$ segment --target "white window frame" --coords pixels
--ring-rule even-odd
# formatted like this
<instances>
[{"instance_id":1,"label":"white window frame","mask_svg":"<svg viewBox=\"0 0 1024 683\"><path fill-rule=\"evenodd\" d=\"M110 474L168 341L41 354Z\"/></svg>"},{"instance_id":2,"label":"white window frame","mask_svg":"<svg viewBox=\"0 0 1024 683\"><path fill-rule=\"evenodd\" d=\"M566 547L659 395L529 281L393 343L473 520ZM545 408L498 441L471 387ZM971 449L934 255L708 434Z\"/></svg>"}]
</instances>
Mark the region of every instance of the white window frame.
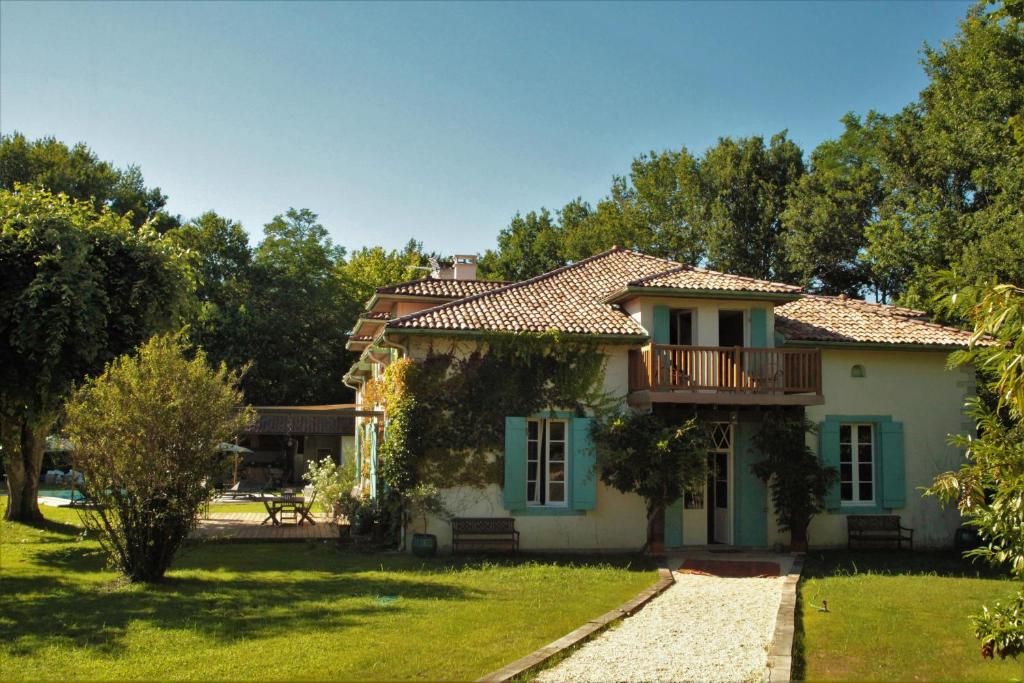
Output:
<instances>
[{"instance_id":1,"label":"white window frame","mask_svg":"<svg viewBox=\"0 0 1024 683\"><path fill-rule=\"evenodd\" d=\"M527 448L526 459L527 507L538 507L564 508L568 506L569 492L569 463L570 459L569 446L569 420L553 418L527 418ZM562 454L562 480L552 482L551 440L551 425L557 422L563 426L562 439L554 441L563 445ZM552 484L562 484L562 500L551 502ZM541 440L530 438L530 423L536 423L538 427L537 433ZM537 462L537 478L531 480L529 468L532 462ZM537 444L537 459L530 460L530 444ZM533 484L533 498L530 497L531 483ZM541 489L541 480L544 484L542 493ZM539 448L542 442L543 449Z\"/></svg>"},{"instance_id":2,"label":"white window frame","mask_svg":"<svg viewBox=\"0 0 1024 683\"><path fill-rule=\"evenodd\" d=\"M840 501L842 506L856 507L861 506L873 506L876 500L877 482L878 455L876 445L876 427L874 423L866 422L857 423L841 423L839 431ZM860 475L861 460L859 451L862 444L870 447L871 457L870 462L871 472L870 481L861 480ZM843 446L850 446L851 480L842 480ZM871 483L871 499L860 498L860 483ZM860 427L867 427L870 433L868 443L860 442L858 433ZM845 482L851 484L851 499L842 499L842 486ZM843 441L842 433L844 427L848 427L850 431L850 439L847 443Z\"/></svg>"}]
</instances>

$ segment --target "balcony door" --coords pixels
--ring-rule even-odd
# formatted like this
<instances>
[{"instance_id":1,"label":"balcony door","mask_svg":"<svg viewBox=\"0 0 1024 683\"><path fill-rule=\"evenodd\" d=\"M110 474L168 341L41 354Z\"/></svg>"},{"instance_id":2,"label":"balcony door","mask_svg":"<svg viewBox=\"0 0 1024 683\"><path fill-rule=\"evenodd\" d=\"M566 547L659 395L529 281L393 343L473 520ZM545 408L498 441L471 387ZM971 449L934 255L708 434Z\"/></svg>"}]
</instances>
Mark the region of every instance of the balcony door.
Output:
<instances>
[{"instance_id":1,"label":"balcony door","mask_svg":"<svg viewBox=\"0 0 1024 683\"><path fill-rule=\"evenodd\" d=\"M734 432L732 423L712 423L712 447L709 451L709 477L708 488L709 492L708 519L708 540L714 543L729 544L733 542L732 516L733 498L733 438Z\"/></svg>"},{"instance_id":2,"label":"balcony door","mask_svg":"<svg viewBox=\"0 0 1024 683\"><path fill-rule=\"evenodd\" d=\"M670 309L670 315L669 344L674 345L682 345L689 346L693 345L694 335L694 315L692 310L688 309Z\"/></svg>"},{"instance_id":3,"label":"balcony door","mask_svg":"<svg viewBox=\"0 0 1024 683\"><path fill-rule=\"evenodd\" d=\"M740 310L719 310L719 346L726 347L741 346L745 346L745 334L744 311Z\"/></svg>"}]
</instances>

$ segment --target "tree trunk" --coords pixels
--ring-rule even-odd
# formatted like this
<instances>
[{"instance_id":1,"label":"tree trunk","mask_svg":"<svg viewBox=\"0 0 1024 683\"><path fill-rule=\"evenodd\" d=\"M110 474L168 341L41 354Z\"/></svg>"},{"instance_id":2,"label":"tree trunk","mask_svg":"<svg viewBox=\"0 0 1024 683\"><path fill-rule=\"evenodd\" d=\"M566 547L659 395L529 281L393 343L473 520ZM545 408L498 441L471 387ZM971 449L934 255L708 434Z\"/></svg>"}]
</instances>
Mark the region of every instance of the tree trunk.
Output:
<instances>
[{"instance_id":1,"label":"tree trunk","mask_svg":"<svg viewBox=\"0 0 1024 683\"><path fill-rule=\"evenodd\" d=\"M790 550L793 552L806 552L808 548L807 524L802 525L797 525L790 529L790 535L791 539Z\"/></svg>"},{"instance_id":2,"label":"tree trunk","mask_svg":"<svg viewBox=\"0 0 1024 683\"><path fill-rule=\"evenodd\" d=\"M32 424L23 418L1 418L0 423L0 442L3 446L9 496L5 519L9 521L36 523L44 520L37 502L39 477L44 451L46 434L50 425L46 419Z\"/></svg>"},{"instance_id":3,"label":"tree trunk","mask_svg":"<svg viewBox=\"0 0 1024 683\"><path fill-rule=\"evenodd\" d=\"M648 510L648 526L647 549L653 553L659 554L664 552L665 505L661 504L656 504L653 508Z\"/></svg>"}]
</instances>

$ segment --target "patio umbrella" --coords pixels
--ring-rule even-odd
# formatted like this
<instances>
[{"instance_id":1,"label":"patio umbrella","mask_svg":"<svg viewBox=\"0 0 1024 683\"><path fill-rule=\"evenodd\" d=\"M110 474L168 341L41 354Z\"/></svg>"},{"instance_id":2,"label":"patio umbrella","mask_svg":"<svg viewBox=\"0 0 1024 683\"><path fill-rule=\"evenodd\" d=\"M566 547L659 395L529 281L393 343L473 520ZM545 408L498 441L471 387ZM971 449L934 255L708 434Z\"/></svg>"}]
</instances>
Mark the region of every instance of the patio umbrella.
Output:
<instances>
[{"instance_id":1,"label":"patio umbrella","mask_svg":"<svg viewBox=\"0 0 1024 683\"><path fill-rule=\"evenodd\" d=\"M242 446L225 442L223 442L217 445L217 452L229 452L238 454L243 453L253 453L254 451Z\"/></svg>"},{"instance_id":2,"label":"patio umbrella","mask_svg":"<svg viewBox=\"0 0 1024 683\"><path fill-rule=\"evenodd\" d=\"M253 453L254 451L248 448L235 444L225 442L221 442L217 448L218 452L228 452L233 454L234 458L232 480L233 478L232 485L237 484L238 478L239 455L245 453Z\"/></svg>"}]
</instances>

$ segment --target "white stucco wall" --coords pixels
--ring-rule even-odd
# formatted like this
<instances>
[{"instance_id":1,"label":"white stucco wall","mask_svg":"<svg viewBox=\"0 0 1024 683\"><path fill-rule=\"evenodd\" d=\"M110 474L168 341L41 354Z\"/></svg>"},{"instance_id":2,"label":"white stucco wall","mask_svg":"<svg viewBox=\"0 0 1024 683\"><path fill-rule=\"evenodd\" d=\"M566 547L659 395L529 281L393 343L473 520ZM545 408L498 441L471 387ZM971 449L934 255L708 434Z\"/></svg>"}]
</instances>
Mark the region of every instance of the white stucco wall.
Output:
<instances>
[{"instance_id":1,"label":"white stucco wall","mask_svg":"<svg viewBox=\"0 0 1024 683\"><path fill-rule=\"evenodd\" d=\"M972 369L946 370L947 351L839 350L823 350L823 392L826 404L806 407L807 418L818 424L828 415L887 415L904 424L906 483L906 506L893 512L902 516L903 525L914 528L916 546L948 546L960 521L955 511L943 511L933 498L922 498L919 488L927 486L938 473L958 466L963 456L946 442L949 433L970 431L973 426L962 413L964 399L975 392ZM523 550L636 550L645 540L645 507L640 496L619 494L599 483L596 509L579 516L516 516ZM453 516L507 516L500 487L493 485L484 489L458 488L444 491L446 505ZM809 531L812 547L842 546L846 544L845 515L826 513L815 518ZM628 384L628 349L622 345L602 349L608 354L604 390L618 398L626 395ZM424 358L430 346L445 353L454 346L459 354L475 348L475 343L435 338L410 338L408 346L412 358ZM428 531L437 535L441 548L450 547L450 526L446 520L434 519L429 522ZM766 536L769 544L788 542L788 534L779 533L769 502ZM700 319L714 322L717 339L717 308L738 308L737 302L715 302ZM854 363L865 367L866 378L852 378L849 373ZM422 531L419 519L408 529L409 533ZM707 331L701 331L698 343L708 343ZM818 449L817 436L808 441L815 453ZM630 313L644 317L643 304ZM683 307L692 302L681 300L670 305Z\"/></svg>"},{"instance_id":2,"label":"white stucco wall","mask_svg":"<svg viewBox=\"0 0 1024 683\"><path fill-rule=\"evenodd\" d=\"M745 346L750 344L750 309L755 308L766 309L768 322L767 343L769 347L774 346L774 325L773 304L769 302L749 300L676 298L660 297L646 297L629 300L623 304L624 310L648 332L653 331L654 305L662 305L678 309L690 309L694 311L694 346L719 346L719 310L744 310Z\"/></svg>"},{"instance_id":3,"label":"white stucco wall","mask_svg":"<svg viewBox=\"0 0 1024 683\"><path fill-rule=\"evenodd\" d=\"M822 355L824 405L806 407L806 415L815 425L824 420L826 415L891 415L893 420L903 422L906 481L906 506L891 513L899 514L903 525L914 529L915 546L949 546L953 532L960 522L956 510L943 510L933 497L924 498L920 489L929 486L937 474L958 467L963 455L946 441L949 434L973 432L973 425L963 412L964 400L975 393L973 369L946 370L947 352L825 349ZM845 546L847 541L845 514L825 513L813 519L808 537L812 546ZM768 529L769 543L788 542L788 535L778 531L773 514L770 510ZM866 375L863 379L850 377L853 364L863 365ZM818 453L819 443L816 435L808 441L814 451Z\"/></svg>"}]
</instances>

